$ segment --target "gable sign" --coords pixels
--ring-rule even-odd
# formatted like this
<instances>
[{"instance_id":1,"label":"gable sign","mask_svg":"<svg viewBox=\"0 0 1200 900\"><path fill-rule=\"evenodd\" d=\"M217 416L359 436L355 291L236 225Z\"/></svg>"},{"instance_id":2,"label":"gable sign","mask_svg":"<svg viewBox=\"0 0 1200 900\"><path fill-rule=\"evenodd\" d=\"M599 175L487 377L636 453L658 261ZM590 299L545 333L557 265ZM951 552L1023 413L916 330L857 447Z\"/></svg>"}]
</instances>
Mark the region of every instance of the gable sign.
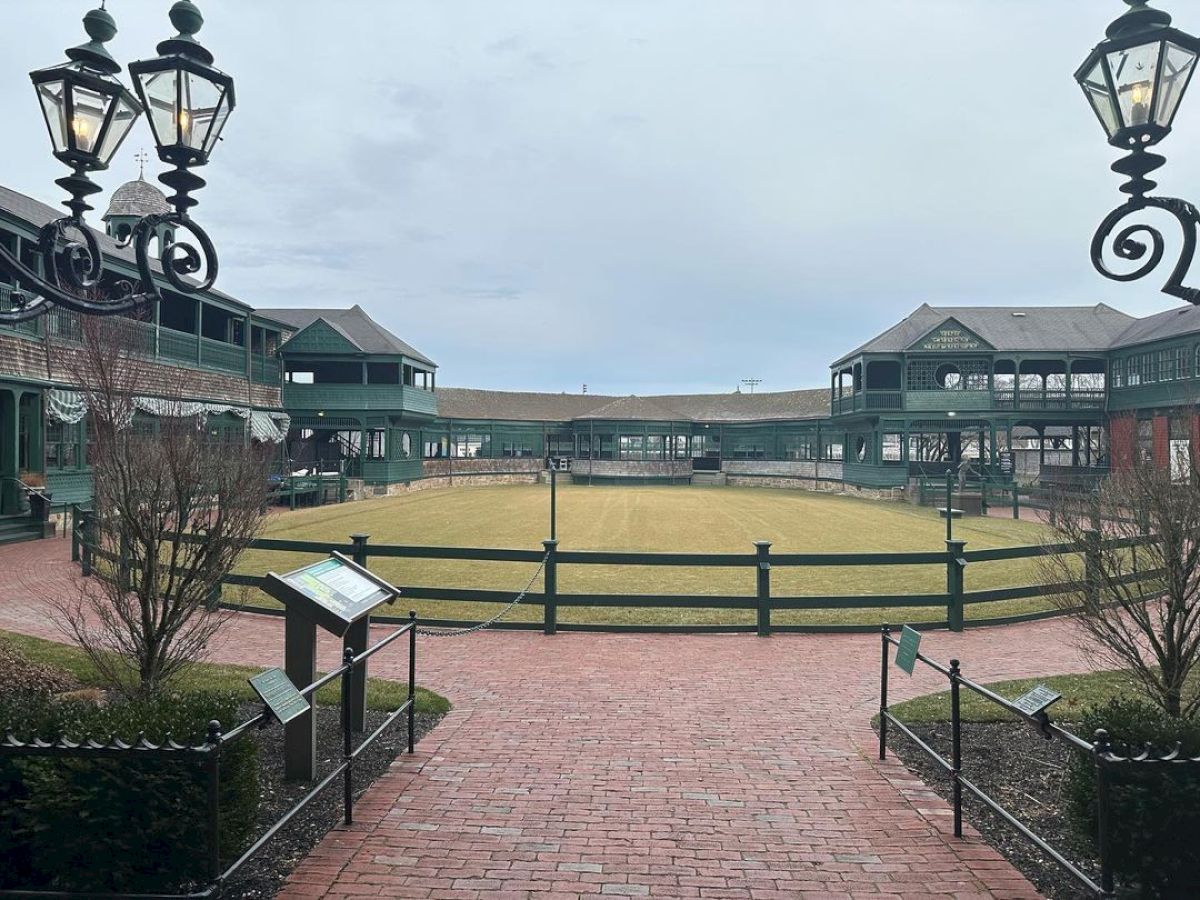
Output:
<instances>
[{"instance_id":1,"label":"gable sign","mask_svg":"<svg viewBox=\"0 0 1200 900\"><path fill-rule=\"evenodd\" d=\"M987 351L995 349L980 337L953 319L947 319L945 322L919 340L911 347L909 351L959 353L964 352Z\"/></svg>"},{"instance_id":2,"label":"gable sign","mask_svg":"<svg viewBox=\"0 0 1200 900\"><path fill-rule=\"evenodd\" d=\"M339 354L359 353L361 349L322 319L317 319L291 337L281 348L285 352Z\"/></svg>"}]
</instances>

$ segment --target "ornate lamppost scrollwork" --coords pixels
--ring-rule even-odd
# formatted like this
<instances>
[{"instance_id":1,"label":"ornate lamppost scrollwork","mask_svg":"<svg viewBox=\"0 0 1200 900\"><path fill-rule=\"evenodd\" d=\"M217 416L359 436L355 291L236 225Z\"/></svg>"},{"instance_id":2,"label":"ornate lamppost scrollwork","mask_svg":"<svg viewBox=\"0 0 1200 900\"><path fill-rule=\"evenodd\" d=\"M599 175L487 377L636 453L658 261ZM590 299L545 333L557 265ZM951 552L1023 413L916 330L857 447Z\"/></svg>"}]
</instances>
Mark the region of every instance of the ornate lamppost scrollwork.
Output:
<instances>
[{"instance_id":1,"label":"ornate lamppost scrollwork","mask_svg":"<svg viewBox=\"0 0 1200 900\"><path fill-rule=\"evenodd\" d=\"M192 0L177 0L169 15L179 34L157 45L158 57L130 64L137 97L115 77L122 69L103 46L117 34L114 19L103 7L89 12L83 19L89 42L66 51L68 62L30 73L57 157L73 171L55 182L71 195L64 203L71 213L42 227L36 244L39 266L30 267L0 242L0 270L15 283L7 309L0 310L0 325L30 320L57 306L92 315L112 315L162 300L150 254L151 241L164 225L191 238L175 241L161 249L161 275L177 291L190 294L211 288L219 269L215 247L204 229L189 216L197 201L190 195L206 183L190 169L205 165L235 104L233 78L212 67L213 56L195 40L204 20ZM175 192L167 201L175 211L142 217L120 248L132 247L140 280L116 279L103 284L104 262L99 243L83 217L92 209L86 198L100 190L88 173L105 169L142 112L147 110L160 159L176 167L159 178Z\"/></svg>"},{"instance_id":2,"label":"ornate lamppost scrollwork","mask_svg":"<svg viewBox=\"0 0 1200 900\"><path fill-rule=\"evenodd\" d=\"M1160 265L1165 251L1164 234L1154 225L1141 221L1120 227L1123 221L1147 210L1161 210L1174 216L1181 226L1183 239L1179 258L1163 288L1163 292L1200 305L1200 289L1183 285L1194 258L1200 214L1192 203L1180 199L1148 196L1157 185L1146 176L1166 163L1164 156L1148 151L1170 133L1174 119L1196 67L1200 49L1200 39L1171 26L1170 14L1147 6L1147 0L1124 0L1130 8L1107 28L1106 39L1094 48L1075 75L1112 145L1128 151L1128 155L1114 163L1111 169L1129 179L1119 189L1130 196L1126 202L1112 211L1101 223L1091 243L1091 259L1098 272L1115 281L1130 282L1146 276ZM1104 259L1106 250L1119 260L1137 264L1128 271L1113 270Z\"/></svg>"}]
</instances>

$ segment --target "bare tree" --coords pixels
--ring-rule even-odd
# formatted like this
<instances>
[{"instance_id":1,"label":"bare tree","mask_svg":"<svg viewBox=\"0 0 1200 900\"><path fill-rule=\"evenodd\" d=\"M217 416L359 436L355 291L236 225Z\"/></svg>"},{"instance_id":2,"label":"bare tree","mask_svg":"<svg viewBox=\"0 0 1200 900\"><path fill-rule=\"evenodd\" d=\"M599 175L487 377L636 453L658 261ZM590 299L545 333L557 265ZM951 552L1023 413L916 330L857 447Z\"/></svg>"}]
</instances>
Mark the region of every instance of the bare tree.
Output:
<instances>
[{"instance_id":1,"label":"bare tree","mask_svg":"<svg viewBox=\"0 0 1200 900\"><path fill-rule=\"evenodd\" d=\"M182 400L183 371L155 365L144 356L145 331L119 319L82 318L80 346L68 352L63 364L85 398L91 417L90 461L93 473L96 544L115 555L115 561L101 561L80 596L59 604L64 625L112 689L131 694L157 693L192 662L200 658L223 620L211 601L220 584L259 529L266 504L268 451L249 445L243 431L210 431L200 405ZM158 417L142 417L135 412L135 397L153 397Z\"/></svg>"},{"instance_id":2,"label":"bare tree","mask_svg":"<svg viewBox=\"0 0 1200 900\"><path fill-rule=\"evenodd\" d=\"M1200 664L1200 472L1192 458L1177 461L1173 478L1171 468L1137 456L1091 492L1060 492L1050 502L1055 541L1071 545L1080 556L1044 556L1043 577L1047 583L1074 582L1079 588L1057 598L1057 602L1072 612L1080 626L1081 647L1112 667L1130 670L1149 698L1171 716L1190 717L1200 712L1200 677L1191 677ZM1076 561L1085 560L1082 580Z\"/></svg>"}]
</instances>

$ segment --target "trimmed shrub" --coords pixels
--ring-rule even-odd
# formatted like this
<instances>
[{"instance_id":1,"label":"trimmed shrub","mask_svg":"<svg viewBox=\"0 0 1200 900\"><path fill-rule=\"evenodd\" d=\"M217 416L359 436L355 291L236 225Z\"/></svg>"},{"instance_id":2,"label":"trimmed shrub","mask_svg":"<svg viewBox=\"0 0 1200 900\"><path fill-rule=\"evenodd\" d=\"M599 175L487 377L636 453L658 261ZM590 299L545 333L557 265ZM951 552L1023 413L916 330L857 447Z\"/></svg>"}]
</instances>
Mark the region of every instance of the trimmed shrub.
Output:
<instances>
[{"instance_id":1,"label":"trimmed shrub","mask_svg":"<svg viewBox=\"0 0 1200 900\"><path fill-rule=\"evenodd\" d=\"M0 875L0 886L80 891L161 891L199 883L207 878L208 842L207 776L202 755L127 752L113 758L0 757L0 858L7 860ZM237 722L238 699L227 695L188 694L104 706L30 696L0 700L0 720L23 741L37 735L49 740L64 734L76 740L88 736L104 742L113 734L129 744L143 734L150 742L161 743L169 736L185 745L204 742L208 720L217 719L227 727ZM221 751L220 788L221 854L228 860L248 843L255 824L259 800L256 744L247 735Z\"/></svg>"},{"instance_id":2,"label":"trimmed shrub","mask_svg":"<svg viewBox=\"0 0 1200 900\"><path fill-rule=\"evenodd\" d=\"M1120 763L1106 766L1111 804L1109 819L1112 867L1123 884L1139 889L1143 897L1200 897L1200 763L1160 764ZM1118 754L1126 755L1126 744L1135 755L1149 743L1155 753L1165 753L1181 742L1181 755L1200 756L1200 719L1182 720L1165 715L1159 708L1141 700L1121 698L1087 711L1081 723L1081 734L1090 738L1096 729L1106 728ZM1072 755L1067 783L1068 801L1076 828L1094 842L1098 832L1098 803L1095 766L1091 757L1081 753Z\"/></svg>"}]
</instances>

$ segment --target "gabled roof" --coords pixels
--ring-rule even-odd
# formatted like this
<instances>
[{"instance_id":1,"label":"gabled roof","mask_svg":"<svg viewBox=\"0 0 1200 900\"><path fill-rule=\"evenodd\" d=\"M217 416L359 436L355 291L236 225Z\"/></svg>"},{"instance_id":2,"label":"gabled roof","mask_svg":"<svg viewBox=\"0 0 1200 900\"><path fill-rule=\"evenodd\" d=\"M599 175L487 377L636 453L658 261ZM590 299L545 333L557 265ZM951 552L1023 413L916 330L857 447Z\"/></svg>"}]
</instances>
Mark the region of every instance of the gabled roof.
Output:
<instances>
[{"instance_id":1,"label":"gabled roof","mask_svg":"<svg viewBox=\"0 0 1200 900\"><path fill-rule=\"evenodd\" d=\"M370 354L402 355L436 368L436 363L378 324L357 304L350 308L272 308L262 310L263 314L292 327L298 332L320 320L344 337L360 352Z\"/></svg>"},{"instance_id":2,"label":"gabled roof","mask_svg":"<svg viewBox=\"0 0 1200 900\"><path fill-rule=\"evenodd\" d=\"M1137 320L1118 336L1113 345L1116 348L1176 337L1200 331L1200 307L1188 304Z\"/></svg>"},{"instance_id":3,"label":"gabled roof","mask_svg":"<svg viewBox=\"0 0 1200 900\"><path fill-rule=\"evenodd\" d=\"M829 389L818 389L756 393L668 395L645 397L616 397L608 395L497 391L439 387L437 391L439 416L460 419L563 422L578 420L642 420L646 421L745 422L821 418L829 415Z\"/></svg>"},{"instance_id":4,"label":"gabled roof","mask_svg":"<svg viewBox=\"0 0 1200 900\"><path fill-rule=\"evenodd\" d=\"M1077 353L1108 350L1117 338L1135 322L1134 318L1101 302L1094 306L1008 307L932 307L924 303L903 320L835 362L834 366L862 353L902 353L918 340L949 319L953 319L1001 352L1070 350Z\"/></svg>"},{"instance_id":5,"label":"gabled roof","mask_svg":"<svg viewBox=\"0 0 1200 900\"><path fill-rule=\"evenodd\" d=\"M53 221L67 215L67 211L50 206L25 195L0 185L0 211L33 227L39 229ZM136 254L132 246L122 248L103 231L91 228L103 256L121 260L136 267ZM221 300L249 311L250 305L215 288L207 291L204 295ZM150 259L152 272L161 274L162 270L160 260Z\"/></svg>"}]
</instances>

